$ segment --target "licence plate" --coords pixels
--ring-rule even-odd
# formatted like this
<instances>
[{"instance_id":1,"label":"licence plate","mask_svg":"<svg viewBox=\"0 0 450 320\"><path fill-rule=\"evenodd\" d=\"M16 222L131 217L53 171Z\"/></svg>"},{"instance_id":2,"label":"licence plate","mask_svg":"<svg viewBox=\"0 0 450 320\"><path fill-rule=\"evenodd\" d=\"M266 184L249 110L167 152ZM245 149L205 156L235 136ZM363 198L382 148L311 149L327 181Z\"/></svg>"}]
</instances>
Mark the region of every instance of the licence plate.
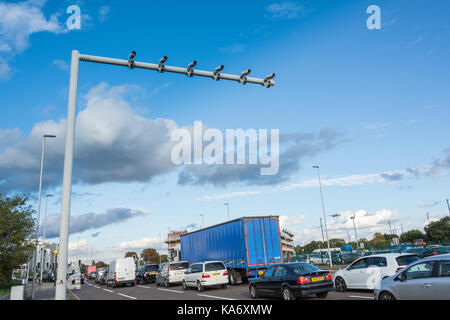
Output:
<instances>
[{"instance_id":1,"label":"licence plate","mask_svg":"<svg viewBox=\"0 0 450 320\"><path fill-rule=\"evenodd\" d=\"M125 280L125 278L120 278L117 280L121 281Z\"/></svg>"},{"instance_id":2,"label":"licence plate","mask_svg":"<svg viewBox=\"0 0 450 320\"><path fill-rule=\"evenodd\" d=\"M175 273L178 275L183 275L183 273L181 272L179 273Z\"/></svg>"},{"instance_id":3,"label":"licence plate","mask_svg":"<svg viewBox=\"0 0 450 320\"><path fill-rule=\"evenodd\" d=\"M264 271L263 270L259 270L258 273L258 275L263 275L264 273Z\"/></svg>"},{"instance_id":4,"label":"licence plate","mask_svg":"<svg viewBox=\"0 0 450 320\"><path fill-rule=\"evenodd\" d=\"M149 274L154 275L156 274L156 272L152 272Z\"/></svg>"},{"instance_id":5,"label":"licence plate","mask_svg":"<svg viewBox=\"0 0 450 320\"><path fill-rule=\"evenodd\" d=\"M213 276L219 276L221 274L219 273L213 273Z\"/></svg>"},{"instance_id":6,"label":"licence plate","mask_svg":"<svg viewBox=\"0 0 450 320\"><path fill-rule=\"evenodd\" d=\"M324 279L324 277L314 277L316 278L311 278L311 281L314 282L319 281L323 281Z\"/></svg>"}]
</instances>

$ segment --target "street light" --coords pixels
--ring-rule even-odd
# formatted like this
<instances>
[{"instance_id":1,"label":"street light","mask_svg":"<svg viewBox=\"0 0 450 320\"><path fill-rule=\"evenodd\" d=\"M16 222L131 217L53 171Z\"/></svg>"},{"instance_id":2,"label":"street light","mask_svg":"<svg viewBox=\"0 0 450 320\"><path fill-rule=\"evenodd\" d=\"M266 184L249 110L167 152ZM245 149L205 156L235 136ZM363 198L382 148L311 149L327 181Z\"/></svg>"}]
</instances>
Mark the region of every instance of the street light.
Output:
<instances>
[{"instance_id":1,"label":"street light","mask_svg":"<svg viewBox=\"0 0 450 320\"><path fill-rule=\"evenodd\" d=\"M327 241L328 249L328 254L330 262L330 267L332 267L332 260L330 246L328 234L326 218L324 203L322 188L322 186L320 176L320 170L319 166L313 166L313 168L316 168L318 172L318 176L320 189L322 204L323 211L323 215L325 227Z\"/></svg>"},{"instance_id":2,"label":"street light","mask_svg":"<svg viewBox=\"0 0 450 320\"><path fill-rule=\"evenodd\" d=\"M200 215L202 218L202 228L204 228L204 214L200 214Z\"/></svg>"},{"instance_id":3,"label":"street light","mask_svg":"<svg viewBox=\"0 0 450 320\"><path fill-rule=\"evenodd\" d=\"M47 217L48 199L49 197L53 197L53 195L49 194L47 194L46 197L45 216L44 220L43 239L42 243L43 241L44 254L45 252L45 245L46 231ZM43 272L43 263L45 262L45 258L44 257L43 259L41 254L40 265L40 281L42 284Z\"/></svg>"},{"instance_id":4,"label":"street light","mask_svg":"<svg viewBox=\"0 0 450 320\"><path fill-rule=\"evenodd\" d=\"M450 215L450 208L449 199L446 199L448 210Z\"/></svg>"},{"instance_id":5,"label":"street light","mask_svg":"<svg viewBox=\"0 0 450 320\"><path fill-rule=\"evenodd\" d=\"M358 248L359 246L357 235L356 228L355 219L355 215L357 214L355 214L351 217L349 218L353 220L353 221L355 236L355 240Z\"/></svg>"},{"instance_id":6,"label":"street light","mask_svg":"<svg viewBox=\"0 0 450 320\"><path fill-rule=\"evenodd\" d=\"M57 282L55 296L55 300L65 300L67 283L66 278L68 255L68 245L71 195L73 158L77 94L78 84L79 62L82 61L113 65L127 67L131 70L138 68L163 72L175 73L189 75L190 77L197 76L209 78L216 80L229 80L239 82L244 84L247 83L259 84L267 88L274 87L275 83L272 79L275 75L273 74L263 79L244 76L246 81L242 81L242 76L221 73L223 66L216 68L213 72L168 66L164 65L161 61L157 64L138 62L134 61L137 52L132 52L128 60L124 60L80 54L78 50L73 50L72 54L68 104L68 109L64 163L62 195L60 229L60 244L59 242L60 253L58 257L58 263Z\"/></svg>"},{"instance_id":7,"label":"street light","mask_svg":"<svg viewBox=\"0 0 450 320\"><path fill-rule=\"evenodd\" d=\"M322 224L322 218L320 218L320 224L322 236L322 242L325 242L324 237L323 229Z\"/></svg>"},{"instance_id":8,"label":"street light","mask_svg":"<svg viewBox=\"0 0 450 320\"><path fill-rule=\"evenodd\" d=\"M428 224L430 232L430 237L432 242L433 240L432 230L431 228L429 216L429 213L427 213Z\"/></svg>"},{"instance_id":9,"label":"street light","mask_svg":"<svg viewBox=\"0 0 450 320\"><path fill-rule=\"evenodd\" d=\"M223 204L227 206L227 208L228 220L230 220L229 211L229 203L225 203Z\"/></svg>"},{"instance_id":10,"label":"street light","mask_svg":"<svg viewBox=\"0 0 450 320\"><path fill-rule=\"evenodd\" d=\"M38 202L37 215L36 228L36 246L34 254L33 263L33 276L32 289L31 298L34 299L35 283L35 279L36 279L35 275L36 269L37 256L39 245L39 230L40 216L41 198L42 184L44 164L45 150L46 143L46 138L56 138L56 136L54 135L49 135L45 134L47 135L43 135L42 140L41 162L40 171L40 179L39 183Z\"/></svg>"}]
</instances>

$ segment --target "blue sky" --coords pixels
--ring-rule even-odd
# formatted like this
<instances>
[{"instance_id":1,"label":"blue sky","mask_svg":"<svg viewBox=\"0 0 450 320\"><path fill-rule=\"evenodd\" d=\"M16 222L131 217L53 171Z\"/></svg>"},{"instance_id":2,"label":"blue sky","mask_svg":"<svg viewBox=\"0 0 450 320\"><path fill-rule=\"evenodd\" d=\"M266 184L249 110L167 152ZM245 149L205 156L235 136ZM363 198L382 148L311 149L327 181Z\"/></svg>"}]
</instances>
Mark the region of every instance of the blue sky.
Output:
<instances>
[{"instance_id":1,"label":"blue sky","mask_svg":"<svg viewBox=\"0 0 450 320\"><path fill-rule=\"evenodd\" d=\"M225 65L224 72L236 74L247 68L252 68L252 77L276 72L276 86L271 88L198 78L190 79L180 75L84 63L80 64L76 150L74 166L71 249L79 236L79 256L95 255L105 260L129 250L139 251L148 246L159 247L159 237L172 230L200 225L202 212L207 225L223 222L226 217L224 202L229 202L231 217L276 214L281 215L283 224L296 233L296 241L301 244L321 237L319 223L322 211L316 173L311 166L320 164L327 214L341 213L341 217L328 219L331 236L347 237L346 230L352 226L349 216L356 212L358 235L370 238L375 231L388 232L388 219L398 231L424 227L427 211L434 220L447 214L445 199L449 198L450 136L448 129L450 90L450 23L448 19L450 4L446 1L368 1L229 1L225 2L139 1L132 4L122 1L0 1L0 193L37 192L39 180L40 134L57 134L57 139L48 142L45 192L56 196L49 201L50 229L58 234L57 218L60 207L65 124L71 51L76 48L80 53L126 59L132 50L138 51L136 60L155 63L164 55L169 56L168 65L185 66L195 58L199 69L212 70L219 64ZM285 153L294 161L284 169L282 181L255 184L244 167L239 177L216 180L205 167L200 177L188 169L170 164L167 157L171 145L166 136L173 128L193 126L194 121L201 121L208 127L220 129L280 129L280 135L308 134L287 143L297 151ZM73 4L79 5L82 15L82 30L68 30L66 8ZM381 8L381 30L368 30L366 8L373 3ZM184 171L198 180L197 184L179 184L179 177Z\"/></svg>"}]
</instances>

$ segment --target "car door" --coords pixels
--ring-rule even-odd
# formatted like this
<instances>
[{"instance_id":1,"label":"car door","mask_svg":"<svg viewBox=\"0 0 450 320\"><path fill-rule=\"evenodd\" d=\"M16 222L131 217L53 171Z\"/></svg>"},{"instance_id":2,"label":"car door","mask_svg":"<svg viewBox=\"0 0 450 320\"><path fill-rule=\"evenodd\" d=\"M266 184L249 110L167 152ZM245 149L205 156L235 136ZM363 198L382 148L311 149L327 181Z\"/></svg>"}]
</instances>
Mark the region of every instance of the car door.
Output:
<instances>
[{"instance_id":1,"label":"car door","mask_svg":"<svg viewBox=\"0 0 450 320\"><path fill-rule=\"evenodd\" d=\"M367 271L368 263L368 258L361 258L361 259L352 264L346 271L344 274L344 278L346 282L348 288L366 288Z\"/></svg>"},{"instance_id":2,"label":"car door","mask_svg":"<svg viewBox=\"0 0 450 320\"><path fill-rule=\"evenodd\" d=\"M436 300L446 300L450 299L450 260L442 260L438 262L439 264L439 268L438 276L432 279L432 284L435 295Z\"/></svg>"},{"instance_id":3,"label":"car door","mask_svg":"<svg viewBox=\"0 0 450 320\"><path fill-rule=\"evenodd\" d=\"M387 259L384 257L369 257L368 260L368 267L367 267L365 283L365 288L370 289L374 289L377 282L381 280L383 276L387 273Z\"/></svg>"},{"instance_id":4,"label":"car door","mask_svg":"<svg viewBox=\"0 0 450 320\"><path fill-rule=\"evenodd\" d=\"M267 284L267 290L271 292L269 293L274 296L281 296L281 282L286 273L286 268L283 266L276 266L273 275L270 279Z\"/></svg>"},{"instance_id":5,"label":"car door","mask_svg":"<svg viewBox=\"0 0 450 320\"><path fill-rule=\"evenodd\" d=\"M434 277L436 261L425 261L415 264L408 268L402 273L399 281L394 285L394 289L397 293L400 300L435 300L435 295L432 283L433 277Z\"/></svg>"}]
</instances>

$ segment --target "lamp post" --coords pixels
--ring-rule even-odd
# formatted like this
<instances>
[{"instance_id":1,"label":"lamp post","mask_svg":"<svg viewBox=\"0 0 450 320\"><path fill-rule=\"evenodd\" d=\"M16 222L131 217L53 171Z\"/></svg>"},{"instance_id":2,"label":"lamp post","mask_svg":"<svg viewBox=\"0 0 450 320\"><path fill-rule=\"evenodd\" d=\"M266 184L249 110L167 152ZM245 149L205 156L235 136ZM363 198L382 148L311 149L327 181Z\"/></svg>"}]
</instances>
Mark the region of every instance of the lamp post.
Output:
<instances>
[{"instance_id":1,"label":"lamp post","mask_svg":"<svg viewBox=\"0 0 450 320\"><path fill-rule=\"evenodd\" d=\"M48 199L49 197L53 197L53 195L47 193L46 198L45 215L44 220L43 239L43 244L44 254L45 252L45 245L46 231L47 217ZM44 257L43 259L41 254L40 265L40 281L42 284L43 274L43 263L45 263L45 259Z\"/></svg>"},{"instance_id":2,"label":"lamp post","mask_svg":"<svg viewBox=\"0 0 450 320\"><path fill-rule=\"evenodd\" d=\"M320 224L322 236L322 242L325 242L324 237L323 229L322 224L322 218L320 218Z\"/></svg>"},{"instance_id":3,"label":"lamp post","mask_svg":"<svg viewBox=\"0 0 450 320\"><path fill-rule=\"evenodd\" d=\"M46 138L56 138L56 135L43 135L42 140L41 162L40 169L40 179L39 183L38 202L37 214L36 229L36 236L35 234L36 242L36 246L34 254L33 263L33 276L32 287L31 298L34 299L35 287L36 278L35 274L37 270L36 269L37 255L39 247L39 232L40 214L41 200L42 184L43 176L44 162L45 154Z\"/></svg>"},{"instance_id":4,"label":"lamp post","mask_svg":"<svg viewBox=\"0 0 450 320\"><path fill-rule=\"evenodd\" d=\"M229 80L238 82L242 84L252 83L261 85L267 88L275 85L273 79L275 74L267 75L264 79L249 77L247 76L251 73L250 69L244 71L239 75L235 75L220 73L224 68L223 64L215 69L214 72L194 69L197 63L195 60L185 68L166 66L167 56L160 59L159 64L145 63L135 61L136 51L132 52L128 60L124 60L81 54L77 50L73 50L72 55L69 90L68 109L65 151L61 209L60 232L60 253L58 257L58 262L57 282L55 296L55 300L65 300L67 283L66 278L68 255L68 243L72 179L73 157L75 130L75 124L78 82L79 66L79 62L82 61L105 64L127 67L132 70L136 68L157 71L162 74L166 72L171 73L183 74L191 78L195 76L210 78L217 81L222 80Z\"/></svg>"},{"instance_id":5,"label":"lamp post","mask_svg":"<svg viewBox=\"0 0 450 320\"><path fill-rule=\"evenodd\" d=\"M449 199L446 199L448 210L450 215L450 208Z\"/></svg>"},{"instance_id":6,"label":"lamp post","mask_svg":"<svg viewBox=\"0 0 450 320\"><path fill-rule=\"evenodd\" d=\"M202 228L204 228L204 214L200 214L200 215L202 218Z\"/></svg>"},{"instance_id":7,"label":"lamp post","mask_svg":"<svg viewBox=\"0 0 450 320\"><path fill-rule=\"evenodd\" d=\"M429 225L430 235L431 241L433 241L433 238L431 226L429 217L429 213L427 213L428 227Z\"/></svg>"},{"instance_id":8,"label":"lamp post","mask_svg":"<svg viewBox=\"0 0 450 320\"><path fill-rule=\"evenodd\" d=\"M321 180L320 175L320 170L319 166L314 166L312 167L317 169L319 182L321 197L323 213L324 222L325 226L325 230L328 248L328 254L330 262L330 267L332 267L332 260L330 247L328 234L326 218L324 203L322 188Z\"/></svg>"},{"instance_id":9,"label":"lamp post","mask_svg":"<svg viewBox=\"0 0 450 320\"><path fill-rule=\"evenodd\" d=\"M228 220L230 220L229 211L229 203L225 203L223 204L227 206L227 210Z\"/></svg>"},{"instance_id":10,"label":"lamp post","mask_svg":"<svg viewBox=\"0 0 450 320\"><path fill-rule=\"evenodd\" d=\"M358 248L359 246L358 239L356 230L355 217L356 214L355 214L351 217L349 218L353 220L354 231L355 235L355 240Z\"/></svg>"}]
</instances>

